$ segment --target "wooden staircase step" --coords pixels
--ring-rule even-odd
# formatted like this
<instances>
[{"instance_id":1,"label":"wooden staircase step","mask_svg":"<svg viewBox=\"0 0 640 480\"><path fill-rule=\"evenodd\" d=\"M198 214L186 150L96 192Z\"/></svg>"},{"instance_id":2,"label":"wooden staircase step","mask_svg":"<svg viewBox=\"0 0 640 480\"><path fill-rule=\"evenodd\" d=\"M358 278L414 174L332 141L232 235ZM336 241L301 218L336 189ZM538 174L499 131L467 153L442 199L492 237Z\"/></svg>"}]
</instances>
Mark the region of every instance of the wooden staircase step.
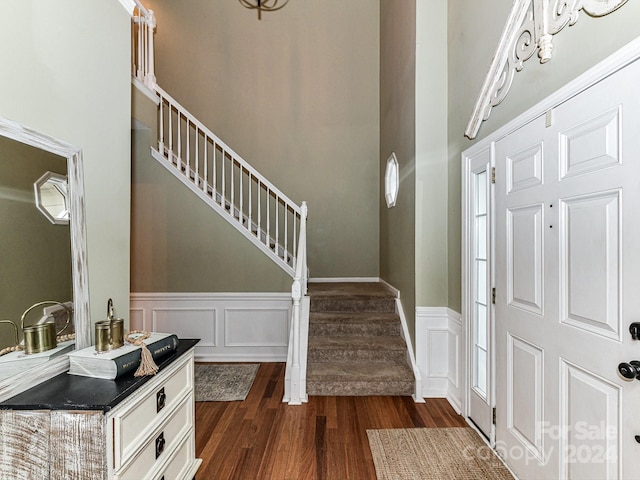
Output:
<instances>
[{"instance_id":1,"label":"wooden staircase step","mask_svg":"<svg viewBox=\"0 0 640 480\"><path fill-rule=\"evenodd\" d=\"M345 313L339 312L313 312L310 314L309 327L309 335L328 335L332 336L343 335L400 335L400 327L399 316L395 313L349 312Z\"/></svg>"},{"instance_id":2,"label":"wooden staircase step","mask_svg":"<svg viewBox=\"0 0 640 480\"><path fill-rule=\"evenodd\" d=\"M363 295L335 296L325 295L311 295L311 311L316 312L378 312L391 313L395 312L395 298L391 297L379 297Z\"/></svg>"},{"instance_id":3,"label":"wooden staircase step","mask_svg":"<svg viewBox=\"0 0 640 480\"><path fill-rule=\"evenodd\" d=\"M357 362L386 363L391 362L404 363L406 359L406 344L400 336L315 336L309 337L308 352L308 362Z\"/></svg>"},{"instance_id":4,"label":"wooden staircase step","mask_svg":"<svg viewBox=\"0 0 640 480\"><path fill-rule=\"evenodd\" d=\"M359 362L357 363L309 363L307 370L307 390L309 395L354 396L383 395L412 395L414 388L414 378L412 370L405 364L391 364L381 365L377 363Z\"/></svg>"}]
</instances>

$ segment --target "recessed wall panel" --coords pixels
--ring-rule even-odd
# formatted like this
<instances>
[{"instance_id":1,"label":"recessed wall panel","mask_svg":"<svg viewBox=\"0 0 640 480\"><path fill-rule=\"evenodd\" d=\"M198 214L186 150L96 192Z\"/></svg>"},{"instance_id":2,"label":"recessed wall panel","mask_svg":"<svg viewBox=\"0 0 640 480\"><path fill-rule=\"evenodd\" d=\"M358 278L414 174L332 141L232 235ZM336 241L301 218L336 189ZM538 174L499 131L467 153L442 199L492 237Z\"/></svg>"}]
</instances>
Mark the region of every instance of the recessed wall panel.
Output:
<instances>
[{"instance_id":1,"label":"recessed wall panel","mask_svg":"<svg viewBox=\"0 0 640 480\"><path fill-rule=\"evenodd\" d=\"M621 478L621 469L620 440L618 434L623 426L619 423L620 415L620 387L561 358L561 416L560 461L562 479L612 479Z\"/></svg>"},{"instance_id":2,"label":"recessed wall panel","mask_svg":"<svg viewBox=\"0 0 640 480\"><path fill-rule=\"evenodd\" d=\"M620 245L621 231L620 209L621 203L620 190L566 199L561 202L561 241L563 258L561 264L562 321L579 328L612 338L619 338L621 302L620 287L621 259Z\"/></svg>"},{"instance_id":3,"label":"recessed wall panel","mask_svg":"<svg viewBox=\"0 0 640 480\"><path fill-rule=\"evenodd\" d=\"M541 315L543 314L543 223L543 212L541 204L515 208L507 210L507 233L508 237L507 268L507 292L508 304Z\"/></svg>"},{"instance_id":4,"label":"recessed wall panel","mask_svg":"<svg viewBox=\"0 0 640 480\"><path fill-rule=\"evenodd\" d=\"M507 193L512 193L543 184L543 144L539 143L521 152L507 157Z\"/></svg>"},{"instance_id":5,"label":"recessed wall panel","mask_svg":"<svg viewBox=\"0 0 640 480\"><path fill-rule=\"evenodd\" d=\"M543 350L536 346L508 333L507 358L507 430L529 451L535 453L539 460L543 461L544 457L542 429L543 421Z\"/></svg>"},{"instance_id":6,"label":"recessed wall panel","mask_svg":"<svg viewBox=\"0 0 640 480\"><path fill-rule=\"evenodd\" d=\"M225 309L225 346L231 346L236 347L240 346L273 347L284 347L288 346L289 326L289 309L249 309L235 308L233 309Z\"/></svg>"},{"instance_id":7,"label":"recessed wall panel","mask_svg":"<svg viewBox=\"0 0 640 480\"><path fill-rule=\"evenodd\" d=\"M562 178L569 177L592 172L621 164L620 132L621 112L621 107L616 107L560 134L560 165Z\"/></svg>"},{"instance_id":8,"label":"recessed wall panel","mask_svg":"<svg viewBox=\"0 0 640 480\"><path fill-rule=\"evenodd\" d=\"M200 338L199 346L216 346L216 313L215 309L192 309L188 308L168 309L153 308L153 331L162 332L174 333L180 338Z\"/></svg>"}]
</instances>

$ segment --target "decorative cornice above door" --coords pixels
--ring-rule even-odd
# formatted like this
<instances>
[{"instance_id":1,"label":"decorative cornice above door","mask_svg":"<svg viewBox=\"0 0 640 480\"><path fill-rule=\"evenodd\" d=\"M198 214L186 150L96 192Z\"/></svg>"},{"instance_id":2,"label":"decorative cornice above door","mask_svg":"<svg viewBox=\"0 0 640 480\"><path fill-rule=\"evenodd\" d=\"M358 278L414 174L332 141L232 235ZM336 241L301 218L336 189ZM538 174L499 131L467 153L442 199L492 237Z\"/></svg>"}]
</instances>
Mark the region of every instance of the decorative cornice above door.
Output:
<instances>
[{"instance_id":1,"label":"decorative cornice above door","mask_svg":"<svg viewBox=\"0 0 640 480\"><path fill-rule=\"evenodd\" d=\"M553 49L553 35L558 34L565 26L577 23L581 9L590 16L597 17L607 15L624 4L628 0L515 0L489 69L464 135L471 139L475 138L482 122L488 118L492 108L502 102L510 89L515 73L523 69L524 63L536 53L543 64L552 59Z\"/></svg>"}]
</instances>

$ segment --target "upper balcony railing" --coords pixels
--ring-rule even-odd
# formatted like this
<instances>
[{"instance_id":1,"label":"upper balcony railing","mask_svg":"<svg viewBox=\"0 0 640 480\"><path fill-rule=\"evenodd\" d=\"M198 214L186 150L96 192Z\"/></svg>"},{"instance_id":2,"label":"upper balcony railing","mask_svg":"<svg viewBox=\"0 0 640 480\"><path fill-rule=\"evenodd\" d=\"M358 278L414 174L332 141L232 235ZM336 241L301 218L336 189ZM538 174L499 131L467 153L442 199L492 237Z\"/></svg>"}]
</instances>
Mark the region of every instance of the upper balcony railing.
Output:
<instances>
[{"instance_id":1,"label":"upper balcony railing","mask_svg":"<svg viewBox=\"0 0 640 480\"><path fill-rule=\"evenodd\" d=\"M149 88L154 89L156 82L154 67L154 32L156 25L156 21L153 11L145 8L139 1L135 1L136 6L133 11L132 18L132 76L141 82Z\"/></svg>"}]
</instances>

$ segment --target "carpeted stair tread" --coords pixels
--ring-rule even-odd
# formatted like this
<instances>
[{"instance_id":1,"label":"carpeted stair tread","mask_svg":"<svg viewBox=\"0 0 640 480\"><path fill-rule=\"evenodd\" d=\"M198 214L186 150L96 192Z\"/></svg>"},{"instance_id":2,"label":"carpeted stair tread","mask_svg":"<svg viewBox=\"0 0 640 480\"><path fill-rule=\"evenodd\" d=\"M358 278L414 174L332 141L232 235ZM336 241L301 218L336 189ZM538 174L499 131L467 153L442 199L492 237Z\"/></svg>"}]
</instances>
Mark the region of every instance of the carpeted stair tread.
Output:
<instances>
[{"instance_id":1,"label":"carpeted stair tread","mask_svg":"<svg viewBox=\"0 0 640 480\"><path fill-rule=\"evenodd\" d=\"M388 297L395 298L395 294L383 284L378 282L311 282L308 285L308 291L310 296L345 296L362 295L378 297Z\"/></svg>"},{"instance_id":2,"label":"carpeted stair tread","mask_svg":"<svg viewBox=\"0 0 640 480\"><path fill-rule=\"evenodd\" d=\"M333 336L342 335L366 336L375 335L400 335L400 323L398 315L394 313L371 313L353 312L349 313L331 312L323 312L321 313L311 313L309 324L309 335L316 335L320 336L325 335Z\"/></svg>"},{"instance_id":3,"label":"carpeted stair tread","mask_svg":"<svg viewBox=\"0 0 640 480\"><path fill-rule=\"evenodd\" d=\"M310 312L310 323L365 323L369 324L374 323L390 323L394 324L398 322L399 316L394 312L389 313L367 312L328 312Z\"/></svg>"},{"instance_id":4,"label":"carpeted stair tread","mask_svg":"<svg viewBox=\"0 0 640 480\"><path fill-rule=\"evenodd\" d=\"M352 395L356 396L371 395L411 395L413 391L414 376L408 365L369 363L309 363L307 370L307 390L310 395L333 395L337 396Z\"/></svg>"},{"instance_id":5,"label":"carpeted stair tread","mask_svg":"<svg viewBox=\"0 0 640 480\"><path fill-rule=\"evenodd\" d=\"M352 348L368 350L379 350L381 348L406 352L406 345L404 340L399 336L311 336L308 341L309 349L339 349Z\"/></svg>"},{"instance_id":6,"label":"carpeted stair tread","mask_svg":"<svg viewBox=\"0 0 640 480\"><path fill-rule=\"evenodd\" d=\"M380 312L391 313L395 312L395 298L391 297L360 295L338 296L329 296L321 295L317 296L311 295L310 306L312 312Z\"/></svg>"},{"instance_id":7,"label":"carpeted stair tread","mask_svg":"<svg viewBox=\"0 0 640 480\"><path fill-rule=\"evenodd\" d=\"M383 362L406 363L406 344L400 336L323 336L313 336L309 338L308 351L308 362L366 362L379 363Z\"/></svg>"},{"instance_id":8,"label":"carpeted stair tread","mask_svg":"<svg viewBox=\"0 0 640 480\"><path fill-rule=\"evenodd\" d=\"M407 378L413 381L413 373L410 367L406 364L389 364L382 366L378 364L369 362L361 362L345 363L337 362L317 363L313 362L308 364L307 375L307 380L312 379L320 379L333 378L343 381L350 379L358 380L367 379L374 379L377 381L382 381L386 380L391 381Z\"/></svg>"}]
</instances>

